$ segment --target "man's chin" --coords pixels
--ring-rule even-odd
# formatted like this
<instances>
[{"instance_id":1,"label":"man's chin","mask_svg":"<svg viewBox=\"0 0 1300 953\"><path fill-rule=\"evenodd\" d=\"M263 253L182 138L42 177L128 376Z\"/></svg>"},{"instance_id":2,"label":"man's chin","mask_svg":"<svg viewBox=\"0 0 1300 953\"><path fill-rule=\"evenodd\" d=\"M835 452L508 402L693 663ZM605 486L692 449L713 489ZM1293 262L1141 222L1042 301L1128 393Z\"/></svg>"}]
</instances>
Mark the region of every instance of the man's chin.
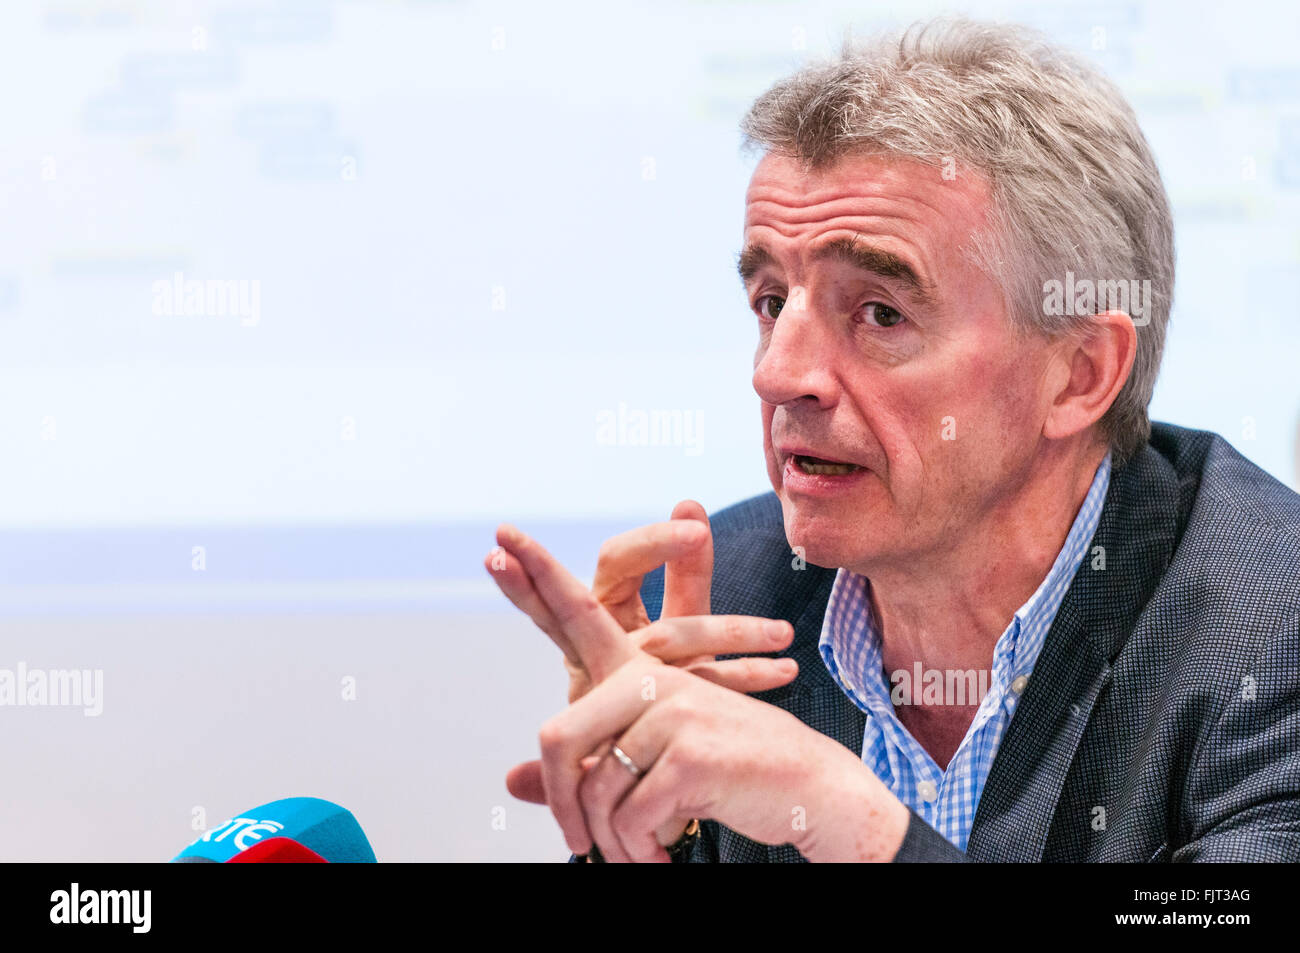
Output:
<instances>
[{"instance_id":1,"label":"man's chin","mask_svg":"<svg viewBox=\"0 0 1300 953\"><path fill-rule=\"evenodd\" d=\"M871 560L879 546L879 541L873 539L869 527L862 524L861 513L840 517L825 513L808 513L805 509L782 499L785 531L792 550L806 562L819 567L832 568L860 565Z\"/></svg>"}]
</instances>

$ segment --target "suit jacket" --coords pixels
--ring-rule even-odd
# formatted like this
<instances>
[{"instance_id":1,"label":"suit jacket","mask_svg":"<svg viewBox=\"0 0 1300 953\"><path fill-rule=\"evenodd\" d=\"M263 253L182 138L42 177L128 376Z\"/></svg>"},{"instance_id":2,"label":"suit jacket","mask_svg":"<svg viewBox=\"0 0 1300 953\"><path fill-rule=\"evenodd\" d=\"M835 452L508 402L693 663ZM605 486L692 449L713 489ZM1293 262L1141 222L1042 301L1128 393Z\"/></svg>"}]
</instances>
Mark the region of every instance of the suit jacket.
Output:
<instances>
[{"instance_id":1,"label":"suit jacket","mask_svg":"<svg viewBox=\"0 0 1300 953\"><path fill-rule=\"evenodd\" d=\"M964 855L914 812L897 861L1300 861L1300 497L1241 456L1218 435L1156 423L1149 444L1113 474L1093 541L1062 603L988 775ZM781 653L799 661L799 676L788 686L756 694L861 755L864 715L832 681L817 649L835 570L810 566L796 570L776 495L766 494L729 507L711 518L716 546L711 611L787 619L796 628L793 646ZM692 861L796 862L805 860L792 845L766 846L708 820ZM652 619L661 611L663 570L646 577L642 595Z\"/></svg>"}]
</instances>

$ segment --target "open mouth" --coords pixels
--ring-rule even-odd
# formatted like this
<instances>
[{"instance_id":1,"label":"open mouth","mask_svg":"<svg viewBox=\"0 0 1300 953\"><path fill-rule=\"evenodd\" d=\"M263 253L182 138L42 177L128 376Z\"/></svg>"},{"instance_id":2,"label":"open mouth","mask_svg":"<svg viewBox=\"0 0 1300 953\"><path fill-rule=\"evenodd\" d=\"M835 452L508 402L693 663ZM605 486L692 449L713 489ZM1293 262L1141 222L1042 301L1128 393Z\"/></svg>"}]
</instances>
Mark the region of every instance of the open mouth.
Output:
<instances>
[{"instance_id":1,"label":"open mouth","mask_svg":"<svg viewBox=\"0 0 1300 953\"><path fill-rule=\"evenodd\" d=\"M815 475L834 476L847 475L862 469L859 465L828 460L812 456L795 454L793 458L795 464L804 474Z\"/></svg>"}]
</instances>

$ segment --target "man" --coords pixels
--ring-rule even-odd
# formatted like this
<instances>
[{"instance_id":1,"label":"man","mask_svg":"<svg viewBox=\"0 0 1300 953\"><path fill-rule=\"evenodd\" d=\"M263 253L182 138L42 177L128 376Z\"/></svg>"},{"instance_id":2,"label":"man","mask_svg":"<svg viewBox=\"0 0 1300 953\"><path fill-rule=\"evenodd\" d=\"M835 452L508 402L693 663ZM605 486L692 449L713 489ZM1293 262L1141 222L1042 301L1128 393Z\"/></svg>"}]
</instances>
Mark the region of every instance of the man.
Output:
<instances>
[{"instance_id":1,"label":"man","mask_svg":"<svg viewBox=\"0 0 1300 953\"><path fill-rule=\"evenodd\" d=\"M748 189L739 269L759 330L753 384L761 400L771 494L706 517L696 504L680 504L670 522L635 530L606 544L591 592L519 531L503 526L489 564L502 589L566 650L573 703L541 729L542 759L511 772L512 792L549 803L573 852L612 861L983 860L1300 860L1300 499L1212 435L1147 421L1173 292L1172 220L1160 176L1132 112L1112 85L1066 54L1017 29L956 22L933 25L801 71L760 97L743 123L749 141L764 151Z\"/></svg>"}]
</instances>

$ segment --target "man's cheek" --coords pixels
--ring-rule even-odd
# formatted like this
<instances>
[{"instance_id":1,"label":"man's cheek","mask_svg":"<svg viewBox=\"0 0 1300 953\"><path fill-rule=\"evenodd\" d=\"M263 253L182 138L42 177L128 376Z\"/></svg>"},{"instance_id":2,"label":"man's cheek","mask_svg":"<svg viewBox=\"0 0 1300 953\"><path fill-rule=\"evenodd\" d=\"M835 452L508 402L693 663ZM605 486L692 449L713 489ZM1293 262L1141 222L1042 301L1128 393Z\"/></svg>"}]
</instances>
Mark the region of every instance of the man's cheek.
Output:
<instances>
[{"instance_id":1,"label":"man's cheek","mask_svg":"<svg viewBox=\"0 0 1300 953\"><path fill-rule=\"evenodd\" d=\"M952 375L916 389L912 400L898 402L898 413L916 451L924 457L934 452L949 452L958 444L981 439L981 434L987 434L992 417L999 416L998 409L985 402L985 394L997 395L996 371L993 367L981 371L991 376Z\"/></svg>"},{"instance_id":2,"label":"man's cheek","mask_svg":"<svg viewBox=\"0 0 1300 953\"><path fill-rule=\"evenodd\" d=\"M951 406L946 400L931 401L908 394L896 393L881 396L873 401L878 411L870 415L865 424L869 432L864 436L876 445L884 458L885 474L891 476L897 471L908 471L930 457L943 439L944 429L951 424Z\"/></svg>"},{"instance_id":3,"label":"man's cheek","mask_svg":"<svg viewBox=\"0 0 1300 953\"><path fill-rule=\"evenodd\" d=\"M762 432L762 445L765 456L770 460L774 455L772 431L776 407L760 400L760 412Z\"/></svg>"},{"instance_id":4,"label":"man's cheek","mask_svg":"<svg viewBox=\"0 0 1300 953\"><path fill-rule=\"evenodd\" d=\"M988 448L992 455L1014 460L1036 444L1041 431L1043 408L1041 396L1029 377L1022 372L1018 375L1012 369L1003 369L1001 376L993 379L988 390L989 403L986 409L986 428Z\"/></svg>"},{"instance_id":5,"label":"man's cheek","mask_svg":"<svg viewBox=\"0 0 1300 953\"><path fill-rule=\"evenodd\" d=\"M783 485L782 470L778 465L774 458L769 457L767 461L767 469L769 478L773 491L780 495L783 491Z\"/></svg>"}]
</instances>

